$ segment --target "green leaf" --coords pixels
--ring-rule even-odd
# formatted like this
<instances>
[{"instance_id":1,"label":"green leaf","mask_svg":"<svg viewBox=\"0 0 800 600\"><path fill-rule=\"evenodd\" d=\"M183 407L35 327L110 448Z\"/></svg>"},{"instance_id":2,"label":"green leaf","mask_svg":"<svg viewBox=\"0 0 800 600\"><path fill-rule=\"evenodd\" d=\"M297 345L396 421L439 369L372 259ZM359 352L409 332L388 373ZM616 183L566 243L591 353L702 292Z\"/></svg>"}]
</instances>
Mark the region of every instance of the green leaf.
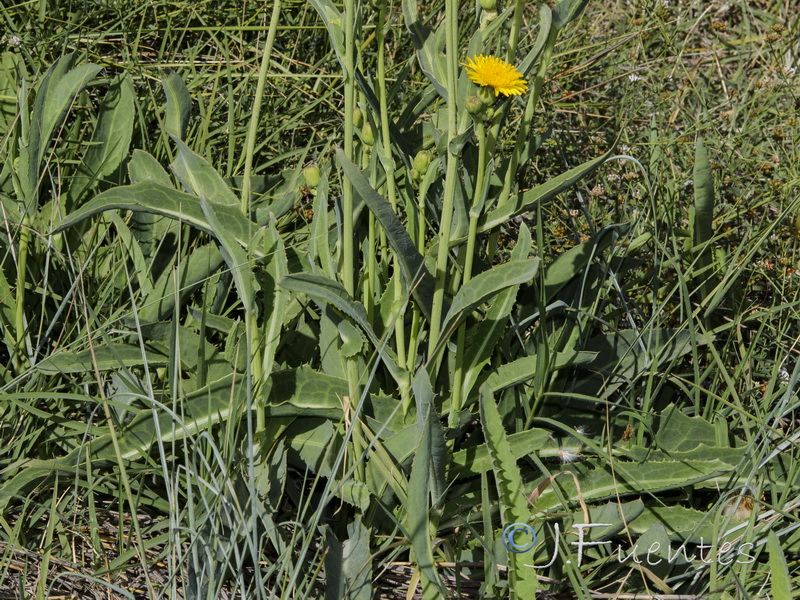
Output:
<instances>
[{"instance_id":1,"label":"green leaf","mask_svg":"<svg viewBox=\"0 0 800 600\"><path fill-rule=\"evenodd\" d=\"M139 313L138 318L141 323L150 323L167 319L172 315L177 303L181 307L191 295L215 272L223 265L224 261L215 243L213 243L204 245L193 250L185 261L172 269L165 270L153 287L152 291L144 296L138 305Z\"/></svg>"},{"instance_id":2,"label":"green leaf","mask_svg":"<svg viewBox=\"0 0 800 600\"><path fill-rule=\"evenodd\" d=\"M528 523L531 517L523 487L522 477L510 444L503 427L501 418L490 389L485 385L480 388L480 416L500 502L503 527L516 523ZM508 558L509 566L510 588L514 598L534 598L538 584L534 570L524 566L525 559L519 554L509 553Z\"/></svg>"},{"instance_id":3,"label":"green leaf","mask_svg":"<svg viewBox=\"0 0 800 600\"><path fill-rule=\"evenodd\" d=\"M701 293L703 298L708 298L714 287L710 273L706 270L711 264L711 248L706 246L713 236L713 224L714 192L713 177L707 153L701 137L697 137L693 178L694 186L694 203L692 235L692 240L694 251L699 253L696 270L703 273L697 276L697 281L701 283ZM706 244L702 251L698 248Z\"/></svg>"},{"instance_id":4,"label":"green leaf","mask_svg":"<svg viewBox=\"0 0 800 600\"><path fill-rule=\"evenodd\" d=\"M129 178L132 184L148 181L156 183L167 188L172 188L172 182L169 175L152 155L142 150L134 149L130 160L128 164L128 170Z\"/></svg>"},{"instance_id":5,"label":"green leaf","mask_svg":"<svg viewBox=\"0 0 800 600\"><path fill-rule=\"evenodd\" d=\"M151 366L165 366L169 361L169 356L151 351L147 351L143 354L140 346L120 343L115 344L94 346L93 350L73 351L63 350L51 355L36 364L36 369L46 374L93 373L95 363L100 371L116 370L122 367L141 366L145 364Z\"/></svg>"},{"instance_id":6,"label":"green leaf","mask_svg":"<svg viewBox=\"0 0 800 600\"><path fill-rule=\"evenodd\" d=\"M0 140L5 136L17 113L17 91L25 74L25 63L13 52L7 51L0 54Z\"/></svg>"},{"instance_id":7,"label":"green leaf","mask_svg":"<svg viewBox=\"0 0 800 600\"><path fill-rule=\"evenodd\" d=\"M374 190L362 173L344 154L341 150L337 150L337 158L345 173L359 195L365 202L383 228L394 253L399 260L404 278L404 296L410 289L426 317L430 318L432 307L435 280L425 266L423 257L418 251L415 244L392 209L390 204Z\"/></svg>"},{"instance_id":8,"label":"green leaf","mask_svg":"<svg viewBox=\"0 0 800 600\"><path fill-rule=\"evenodd\" d=\"M424 423L421 431L409 481L406 503L406 526L417 563L422 574L423 597L430 597L433 589L438 590L440 597L446 597L447 593L435 568L429 528L431 517L430 486L430 464L432 460L432 437L429 432L431 419L438 418L434 411L429 411L424 417Z\"/></svg>"},{"instance_id":9,"label":"green leaf","mask_svg":"<svg viewBox=\"0 0 800 600\"><path fill-rule=\"evenodd\" d=\"M200 198L201 207L206 218L213 231L214 237L220 241L220 253L227 264L232 275L241 300L245 310L249 313L256 311L255 296L260 287L254 275L250 258L245 250L237 242L235 235L227 231L227 223L217 214L217 208L223 208L222 206L216 207L204 197Z\"/></svg>"},{"instance_id":10,"label":"green leaf","mask_svg":"<svg viewBox=\"0 0 800 600\"><path fill-rule=\"evenodd\" d=\"M298 273L285 276L278 282L280 286L292 292L305 294L317 300L322 300L332 305L349 317L362 329L379 353L388 370L399 385L407 385L405 376L398 366L394 354L376 335L367 317L366 311L360 302L353 300L341 284L324 276L307 273Z\"/></svg>"},{"instance_id":11,"label":"green leaf","mask_svg":"<svg viewBox=\"0 0 800 600\"><path fill-rule=\"evenodd\" d=\"M322 19L328 32L329 39L340 64L342 73L346 73L345 60L345 46L344 19L342 14L336 7L331 0L310 0L311 5L315 9Z\"/></svg>"},{"instance_id":12,"label":"green leaf","mask_svg":"<svg viewBox=\"0 0 800 600\"><path fill-rule=\"evenodd\" d=\"M664 525L671 540L683 543L700 543L702 539L707 541L714 539L714 525L707 512L699 511L691 508L680 506L647 506L639 517L629 522L628 528L633 532L641 535L657 524Z\"/></svg>"},{"instance_id":13,"label":"green leaf","mask_svg":"<svg viewBox=\"0 0 800 600\"><path fill-rule=\"evenodd\" d=\"M110 85L102 104L93 136L89 147L84 156L79 174L74 177L69 188L69 196L74 199L79 198L84 191L115 171L127 156L132 136L135 113L135 93L130 78L126 75L118 78Z\"/></svg>"},{"instance_id":14,"label":"green leaf","mask_svg":"<svg viewBox=\"0 0 800 600\"><path fill-rule=\"evenodd\" d=\"M180 139L172 138L178 147L178 155L170 167L175 176L179 179L187 191L214 204L232 207L239 207L238 199L219 174L204 158L195 153Z\"/></svg>"},{"instance_id":15,"label":"green leaf","mask_svg":"<svg viewBox=\"0 0 800 600\"><path fill-rule=\"evenodd\" d=\"M408 29L417 52L418 61L423 72L443 99L447 100L448 95L446 85L446 64L444 58L445 35L446 27L438 27L436 32L431 28L421 22L417 10L417 0L403 0L402 5L405 24Z\"/></svg>"},{"instance_id":16,"label":"green leaf","mask_svg":"<svg viewBox=\"0 0 800 600\"><path fill-rule=\"evenodd\" d=\"M510 261L494 267L476 276L467 283L463 285L454 298L451 306L444 320L442 340L446 340L447 336L477 307L505 289L514 286L531 281L536 273L540 262L538 257L524 260Z\"/></svg>"},{"instance_id":17,"label":"green leaf","mask_svg":"<svg viewBox=\"0 0 800 600\"><path fill-rule=\"evenodd\" d=\"M559 477L558 481L565 497L575 504L579 496L585 501L592 501L615 498L619 495L650 493L689 486L732 471L733 467L718 460L705 460L683 461L669 460L667 461L648 461L644 463L616 463L617 469L613 470L607 465L601 465L594 468L586 465L576 465L571 470L577 474L581 488L577 490L573 478L566 475ZM559 506L560 502L551 486L544 490L535 504L536 510L548 510Z\"/></svg>"},{"instance_id":18,"label":"green leaf","mask_svg":"<svg viewBox=\"0 0 800 600\"><path fill-rule=\"evenodd\" d=\"M166 98L166 111L164 119L164 125L167 132L171 136L180 140L184 139L185 134L191 110L191 105L192 101L188 89L179 75L170 69L166 69L166 75L162 80L162 85Z\"/></svg>"},{"instance_id":19,"label":"green leaf","mask_svg":"<svg viewBox=\"0 0 800 600\"><path fill-rule=\"evenodd\" d=\"M342 418L342 399L350 393L346 380L316 371L307 365L295 369L274 372L271 377L272 385L267 401L271 414L278 416L318 416L338 420Z\"/></svg>"},{"instance_id":20,"label":"green leaf","mask_svg":"<svg viewBox=\"0 0 800 600\"><path fill-rule=\"evenodd\" d=\"M144 212L168 217L177 221L185 223L214 236L218 232L209 223L197 197L148 181L128 186L122 186L107 190L68 215L52 233L57 233L99 213L110 210L118 209ZM219 223L218 229L244 247L249 247L255 234L260 227L242 215L238 208L225 206L217 206L214 211ZM263 254L255 245L252 252L258 257Z\"/></svg>"},{"instance_id":21,"label":"green leaf","mask_svg":"<svg viewBox=\"0 0 800 600\"><path fill-rule=\"evenodd\" d=\"M775 531L770 531L767 538L767 548L769 556L769 568L771 576L771 583L772 597L776 599L785 599L789 600L792 596L792 584L787 565L786 559L781 548L779 539Z\"/></svg>"},{"instance_id":22,"label":"green leaf","mask_svg":"<svg viewBox=\"0 0 800 600\"><path fill-rule=\"evenodd\" d=\"M569 188L582 179L589 175L607 160L613 150L613 144L610 150L603 155L570 170L550 180L523 193L516 198L511 199L482 217L479 223L479 232L488 231L505 223L512 218L533 209L538 205L548 201Z\"/></svg>"},{"instance_id":23,"label":"green leaf","mask_svg":"<svg viewBox=\"0 0 800 600\"><path fill-rule=\"evenodd\" d=\"M372 600L372 555L370 549L371 532L362 523L360 515L356 515L355 519L347 524L348 539L342 544L342 572L346 585L345 600Z\"/></svg>"},{"instance_id":24,"label":"green leaf","mask_svg":"<svg viewBox=\"0 0 800 600\"><path fill-rule=\"evenodd\" d=\"M494 394L506 388L521 384L535 377L539 358L536 354L523 357L501 365L485 380ZM592 363L598 356L597 352L565 351L556 354L554 362L549 368L556 370L575 365L584 365Z\"/></svg>"},{"instance_id":25,"label":"green leaf","mask_svg":"<svg viewBox=\"0 0 800 600\"><path fill-rule=\"evenodd\" d=\"M702 444L711 447L716 446L715 426L699 416L689 417L683 414L674 404L670 404L662 412L659 418L659 428L655 436L655 448L669 452L683 452L695 449Z\"/></svg>"},{"instance_id":26,"label":"green leaf","mask_svg":"<svg viewBox=\"0 0 800 600\"><path fill-rule=\"evenodd\" d=\"M146 409L139 412L129 425L117 432L121 460L136 460L148 453L158 437L162 443L167 444L208 431L210 427L220 422L240 417L246 406L238 397L243 388L243 377L230 375L185 396L180 404L181 415L174 414L164 405L153 406L157 410ZM0 511L4 510L10 500L28 493L37 486L44 485L62 475L74 481L76 469L89 462L117 461L117 457L110 433L98 437L86 443L64 457L50 460L30 460L24 463L20 471L10 479L6 479L0 487Z\"/></svg>"},{"instance_id":27,"label":"green leaf","mask_svg":"<svg viewBox=\"0 0 800 600\"><path fill-rule=\"evenodd\" d=\"M559 32L572 21L579 17L584 8L588 4L589 0L561 0L553 9L553 25Z\"/></svg>"},{"instance_id":28,"label":"green leaf","mask_svg":"<svg viewBox=\"0 0 800 600\"><path fill-rule=\"evenodd\" d=\"M450 469L451 477L459 478L473 476L489 470L492 466L487 445L483 444L478 446L461 450L453 454ZM551 438L551 433L544 429L534 428L507 436L508 442L514 460L518 460L526 456L534 454L546 445Z\"/></svg>"}]
</instances>

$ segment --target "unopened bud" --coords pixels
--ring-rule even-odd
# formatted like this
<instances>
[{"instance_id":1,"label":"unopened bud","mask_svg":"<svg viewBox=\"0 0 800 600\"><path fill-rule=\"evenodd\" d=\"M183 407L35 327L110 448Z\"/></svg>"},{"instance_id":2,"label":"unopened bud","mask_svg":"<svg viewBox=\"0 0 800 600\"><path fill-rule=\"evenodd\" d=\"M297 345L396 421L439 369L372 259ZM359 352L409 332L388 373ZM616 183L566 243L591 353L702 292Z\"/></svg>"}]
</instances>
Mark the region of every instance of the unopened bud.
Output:
<instances>
[{"instance_id":1,"label":"unopened bud","mask_svg":"<svg viewBox=\"0 0 800 600\"><path fill-rule=\"evenodd\" d=\"M356 106L353 111L353 123L355 127L361 127L364 121L363 117L363 113L360 108Z\"/></svg>"},{"instance_id":2,"label":"unopened bud","mask_svg":"<svg viewBox=\"0 0 800 600\"><path fill-rule=\"evenodd\" d=\"M482 113L485 107L485 106L481 99L477 96L469 96L466 100L466 107L468 112L473 115L478 115Z\"/></svg>"},{"instance_id":3,"label":"unopened bud","mask_svg":"<svg viewBox=\"0 0 800 600\"><path fill-rule=\"evenodd\" d=\"M420 173L417 169L413 168L412 168L409 173L412 180L415 181L419 181L420 179Z\"/></svg>"},{"instance_id":4,"label":"unopened bud","mask_svg":"<svg viewBox=\"0 0 800 600\"><path fill-rule=\"evenodd\" d=\"M368 146L373 146L375 142L374 134L370 123L366 122L361 129L362 139L363 143Z\"/></svg>"},{"instance_id":5,"label":"unopened bud","mask_svg":"<svg viewBox=\"0 0 800 600\"><path fill-rule=\"evenodd\" d=\"M413 163L414 168L418 171L421 176L426 174L430 164L430 153L426 151L419 151L414 158Z\"/></svg>"},{"instance_id":6,"label":"unopened bud","mask_svg":"<svg viewBox=\"0 0 800 600\"><path fill-rule=\"evenodd\" d=\"M481 86L478 91L478 96L482 103L486 106L491 106L495 103L497 98L493 88L490 86Z\"/></svg>"},{"instance_id":7,"label":"unopened bud","mask_svg":"<svg viewBox=\"0 0 800 600\"><path fill-rule=\"evenodd\" d=\"M321 173L319 168L316 164L312 164L307 166L303 170L303 176L306 182L306 185L311 189L316 189L321 181Z\"/></svg>"},{"instance_id":8,"label":"unopened bud","mask_svg":"<svg viewBox=\"0 0 800 600\"><path fill-rule=\"evenodd\" d=\"M480 0L480 4L483 9L487 11L495 11L496 7L496 0Z\"/></svg>"}]
</instances>

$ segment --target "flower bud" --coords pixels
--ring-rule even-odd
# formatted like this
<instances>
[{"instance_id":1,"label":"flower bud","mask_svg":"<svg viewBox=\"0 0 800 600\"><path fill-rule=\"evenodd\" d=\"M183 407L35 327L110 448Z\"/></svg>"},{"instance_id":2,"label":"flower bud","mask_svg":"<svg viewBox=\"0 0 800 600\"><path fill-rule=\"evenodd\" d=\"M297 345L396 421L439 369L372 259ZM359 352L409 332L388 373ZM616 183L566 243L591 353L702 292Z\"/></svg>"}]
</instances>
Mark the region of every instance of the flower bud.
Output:
<instances>
[{"instance_id":1,"label":"flower bud","mask_svg":"<svg viewBox=\"0 0 800 600\"><path fill-rule=\"evenodd\" d=\"M363 113L360 108L356 106L353 111L353 123L355 127L361 127L364 121L363 117Z\"/></svg>"},{"instance_id":2,"label":"flower bud","mask_svg":"<svg viewBox=\"0 0 800 600\"><path fill-rule=\"evenodd\" d=\"M374 134L370 123L366 122L361 129L362 139L363 143L368 146L373 146L375 142Z\"/></svg>"},{"instance_id":3,"label":"flower bud","mask_svg":"<svg viewBox=\"0 0 800 600\"><path fill-rule=\"evenodd\" d=\"M497 97L494 90L491 86L481 86L478 91L478 97L485 106L491 106L495 104Z\"/></svg>"},{"instance_id":4,"label":"flower bud","mask_svg":"<svg viewBox=\"0 0 800 600\"><path fill-rule=\"evenodd\" d=\"M466 105L467 111L471 114L476 116L482 113L485 107L485 106L481 99L477 96L469 96L466 100Z\"/></svg>"},{"instance_id":5,"label":"flower bud","mask_svg":"<svg viewBox=\"0 0 800 600\"><path fill-rule=\"evenodd\" d=\"M487 11L491 11L495 12L497 2L495 1L497 0L480 0L480 4L483 9Z\"/></svg>"},{"instance_id":6,"label":"flower bud","mask_svg":"<svg viewBox=\"0 0 800 600\"><path fill-rule=\"evenodd\" d=\"M415 156L413 162L414 169L416 169L421 176L426 174L430 164L430 156L429 152L420 150Z\"/></svg>"},{"instance_id":7,"label":"flower bud","mask_svg":"<svg viewBox=\"0 0 800 600\"><path fill-rule=\"evenodd\" d=\"M413 181L419 181L420 179L420 173L416 168L412 168L409 173L410 176Z\"/></svg>"},{"instance_id":8,"label":"flower bud","mask_svg":"<svg viewBox=\"0 0 800 600\"><path fill-rule=\"evenodd\" d=\"M311 189L316 189L321 181L321 173L319 167L315 164L310 164L303 169L303 176L306 182L306 185Z\"/></svg>"}]
</instances>

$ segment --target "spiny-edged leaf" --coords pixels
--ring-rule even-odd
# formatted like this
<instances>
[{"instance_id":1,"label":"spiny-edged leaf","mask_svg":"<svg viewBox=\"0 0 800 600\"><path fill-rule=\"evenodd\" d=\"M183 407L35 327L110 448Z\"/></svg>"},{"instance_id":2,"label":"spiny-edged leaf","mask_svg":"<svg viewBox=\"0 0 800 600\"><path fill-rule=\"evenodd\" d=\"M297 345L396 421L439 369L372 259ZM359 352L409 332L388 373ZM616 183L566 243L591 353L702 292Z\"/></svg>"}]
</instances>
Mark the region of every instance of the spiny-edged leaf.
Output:
<instances>
[{"instance_id":1,"label":"spiny-edged leaf","mask_svg":"<svg viewBox=\"0 0 800 600\"><path fill-rule=\"evenodd\" d=\"M580 485L580 493L576 488L573 478L565 474L558 478L559 485L563 488L565 497L572 503L577 502L578 494L586 501L591 501L614 498L618 495L650 493L689 486L732 471L732 467L718 460L670 461L648 461L644 463L616 463L621 467L613 471L607 464L593 468L583 465L577 465L572 470L577 474ZM536 510L547 510L559 506L559 501L552 488L548 486L535 503Z\"/></svg>"},{"instance_id":2,"label":"spiny-edged leaf","mask_svg":"<svg viewBox=\"0 0 800 600\"><path fill-rule=\"evenodd\" d=\"M268 400L271 414L282 416L293 415L304 416L322 416L338 420L342 417L343 398L349 394L349 389L346 380L316 371L305 365L298 368L272 373L272 385Z\"/></svg>"},{"instance_id":3,"label":"spiny-edged leaf","mask_svg":"<svg viewBox=\"0 0 800 600\"><path fill-rule=\"evenodd\" d=\"M147 323L165 320L171 316L175 308L176 300L181 305L190 297L193 292L221 267L224 261L216 245L212 243L200 247L192 251L186 260L178 265L175 269L166 270L155 284L151 292L138 302L139 318L140 322Z\"/></svg>"},{"instance_id":4,"label":"spiny-edged leaf","mask_svg":"<svg viewBox=\"0 0 800 600\"><path fill-rule=\"evenodd\" d=\"M509 387L520 384L535 377L539 358L535 355L520 358L500 366L487 378L486 383L494 393ZM586 365L592 363L596 358L598 354L594 352L572 351L558 352L549 368L555 370L575 365Z\"/></svg>"},{"instance_id":5,"label":"spiny-edged leaf","mask_svg":"<svg viewBox=\"0 0 800 600\"><path fill-rule=\"evenodd\" d=\"M95 363L100 371L114 370L124 367L142 366L144 364L151 366L165 366L169 361L169 357L163 354L147 350L143 356L142 349L137 345L114 343L116 344L94 346L93 350L72 351L66 350L58 351L36 364L36 369L48 374L65 373L93 373Z\"/></svg>"},{"instance_id":6,"label":"spiny-edged leaf","mask_svg":"<svg viewBox=\"0 0 800 600\"><path fill-rule=\"evenodd\" d=\"M516 198L511 199L482 217L479 224L479 232L488 231L506 222L510 219L523 213L532 210L538 204L546 202L572 186L583 178L589 175L607 160L613 149L613 144L611 149L603 155L585 163L551 179L547 182L522 193Z\"/></svg>"},{"instance_id":7,"label":"spiny-edged leaf","mask_svg":"<svg viewBox=\"0 0 800 600\"><path fill-rule=\"evenodd\" d=\"M451 332L477 307L505 289L531 281L536 273L540 262L538 258L532 258L518 261L510 261L494 267L478 275L462 286L455 296L451 306L445 318L442 330L446 333Z\"/></svg>"},{"instance_id":8,"label":"spiny-edged leaf","mask_svg":"<svg viewBox=\"0 0 800 600\"><path fill-rule=\"evenodd\" d=\"M786 559L781 548L780 540L774 530L770 530L767 539L767 548L769 556L769 568L771 576L771 583L772 597L776 599L790 599L792 596L792 581L790 577Z\"/></svg>"},{"instance_id":9,"label":"spiny-edged leaf","mask_svg":"<svg viewBox=\"0 0 800 600\"><path fill-rule=\"evenodd\" d=\"M626 503L610 502L599 505L588 506L589 519L588 523L594 526L584 528L584 540L591 541L608 540L627 529L629 523L640 516L646 508L641 498ZM573 522L583 524L585 516L582 508L573 514Z\"/></svg>"},{"instance_id":10,"label":"spiny-edged leaf","mask_svg":"<svg viewBox=\"0 0 800 600\"><path fill-rule=\"evenodd\" d=\"M372 555L370 549L371 532L362 524L360 515L356 515L355 519L349 522L347 526L348 539L343 542L342 553L343 558L342 569L346 585L345 599L350 600L370 600L372 597Z\"/></svg>"},{"instance_id":11,"label":"spiny-edged leaf","mask_svg":"<svg viewBox=\"0 0 800 600\"><path fill-rule=\"evenodd\" d=\"M307 418L294 420L286 430L286 437L290 452L289 456L295 465L303 470L307 469L322 477L332 477L336 454L341 444L341 438L337 435L331 420L309 416Z\"/></svg>"},{"instance_id":12,"label":"spiny-edged leaf","mask_svg":"<svg viewBox=\"0 0 800 600\"><path fill-rule=\"evenodd\" d=\"M425 415L425 422L421 431L412 467L406 502L406 526L416 560L422 575L423 597L431 597L431 588L439 591L441 597L446 597L446 591L435 568L429 526L431 519L430 484L430 463L432 459L432 437L429 433L430 420L438 418L432 410Z\"/></svg>"},{"instance_id":13,"label":"spiny-edged leaf","mask_svg":"<svg viewBox=\"0 0 800 600\"><path fill-rule=\"evenodd\" d=\"M192 226L213 236L217 231L208 222L197 197L148 181L128 186L121 186L105 191L65 217L62 222L52 233L58 233L84 220L102 212L116 209L138 211L165 216ZM226 234L244 247L249 247L252 239L259 229L258 225L249 220L236 207L218 206L214 211ZM260 257L263 253L255 245L252 254Z\"/></svg>"},{"instance_id":14,"label":"spiny-edged leaf","mask_svg":"<svg viewBox=\"0 0 800 600\"><path fill-rule=\"evenodd\" d=\"M111 433L102 435L84 444L63 458L27 461L12 479L6 479L0 488L0 511L4 510L11 498L23 496L36 487L53 481L56 476L63 475L74 481L76 468L87 463L87 458L92 461L135 460L148 453L158 437L165 445L204 432L217 423L239 417L245 412L247 406L240 400L244 384L242 376L230 375L185 396L182 401L180 415L175 414L163 405L153 405L154 410L142 409L129 425L117 431L120 453L118 458L112 443Z\"/></svg>"},{"instance_id":15,"label":"spiny-edged leaf","mask_svg":"<svg viewBox=\"0 0 800 600\"><path fill-rule=\"evenodd\" d=\"M162 80L162 85L166 98L166 112L164 120L165 128L168 134L183 141L191 110L191 97L185 84L178 74L167 68L165 77Z\"/></svg>"},{"instance_id":16,"label":"spiny-edged leaf","mask_svg":"<svg viewBox=\"0 0 800 600\"><path fill-rule=\"evenodd\" d=\"M458 478L477 475L492 468L488 449L486 443L472 448L467 448L454 453L450 468L451 476ZM549 430L534 428L507 436L508 442L512 456L516 460L535 453L545 446L551 438Z\"/></svg>"},{"instance_id":17,"label":"spiny-edged leaf","mask_svg":"<svg viewBox=\"0 0 800 600\"><path fill-rule=\"evenodd\" d=\"M545 300L549 301L570 281L585 269L592 259L596 258L618 239L626 234L631 225L610 225L602 229L590 239L580 244L559 256L545 269L544 287L545 291Z\"/></svg>"},{"instance_id":18,"label":"spiny-edged leaf","mask_svg":"<svg viewBox=\"0 0 800 600\"><path fill-rule=\"evenodd\" d=\"M524 492L521 474L492 394L488 386L484 385L480 387L480 417L500 502L503 528L514 523L527 523L531 515ZM508 553L510 584L517 598L534 598L538 584L534 570L524 566L525 559L520 554Z\"/></svg>"},{"instance_id":19,"label":"spiny-edged leaf","mask_svg":"<svg viewBox=\"0 0 800 600\"><path fill-rule=\"evenodd\" d=\"M217 239L220 243L220 253L228 266L243 305L248 312L256 311L255 294L260 288L254 275L250 258L247 253L236 240L235 232L229 232L227 228L228 223L217 213L217 208L226 208L221 206L216 206L201 196L200 201L202 210Z\"/></svg>"},{"instance_id":20,"label":"spiny-edged leaf","mask_svg":"<svg viewBox=\"0 0 800 600\"><path fill-rule=\"evenodd\" d=\"M194 152L180 139L172 138L178 148L178 154L170 167L175 176L179 179L187 191L199 197L206 198L211 204L235 207L240 206L236 196L218 173L207 160Z\"/></svg>"},{"instance_id":21,"label":"spiny-edged leaf","mask_svg":"<svg viewBox=\"0 0 800 600\"><path fill-rule=\"evenodd\" d=\"M429 467L430 471L430 479L429 483L432 505L437 508L444 497L447 483L446 472L450 460L449 451L446 443L444 431L438 418L434 401L435 397L428 373L424 367L419 367L412 384L417 411L417 426L421 434L429 437L428 446L430 453ZM430 414L430 418L425 417Z\"/></svg>"},{"instance_id":22,"label":"spiny-edged leaf","mask_svg":"<svg viewBox=\"0 0 800 600\"><path fill-rule=\"evenodd\" d=\"M103 178L113 173L122 163L127 156L132 136L135 113L135 94L130 76L124 75L115 80L111 85L103 100L94 133L89 147L85 154L79 172L73 179L69 188L70 198L78 198L88 188Z\"/></svg>"},{"instance_id":23,"label":"spiny-edged leaf","mask_svg":"<svg viewBox=\"0 0 800 600\"><path fill-rule=\"evenodd\" d=\"M376 192L362 173L344 154L341 150L337 150L337 158L345 173L359 195L365 202L381 225L395 254L399 260L405 281L404 295L409 287L423 312L428 318L431 314L435 280L425 266L424 259L417 249L413 241L387 201Z\"/></svg>"},{"instance_id":24,"label":"spiny-edged leaf","mask_svg":"<svg viewBox=\"0 0 800 600\"><path fill-rule=\"evenodd\" d=\"M699 416L689 417L683 414L674 404L670 404L662 412L659 418L659 428L656 434L654 447L669 452L675 452L692 450L703 444L710 446L716 445L716 437L714 425Z\"/></svg>"},{"instance_id":25,"label":"spiny-edged leaf","mask_svg":"<svg viewBox=\"0 0 800 600\"><path fill-rule=\"evenodd\" d=\"M305 294L316 299L322 300L332 305L352 319L366 334L374 346L378 350L385 365L397 383L401 384L405 383L405 376L397 365L395 356L391 350L384 345L376 335L369 322L366 311L360 302L353 300L341 284L324 276L307 273L298 273L285 276L278 282L280 286L292 292Z\"/></svg>"},{"instance_id":26,"label":"spiny-edged leaf","mask_svg":"<svg viewBox=\"0 0 800 600\"><path fill-rule=\"evenodd\" d=\"M658 442L651 447L634 446L629 448L619 447L615 449L616 453L629 460L640 462L651 460L712 460L716 459L731 466L737 466L746 455L746 447L736 448L711 446L700 444L688 451L661 451Z\"/></svg>"},{"instance_id":27,"label":"spiny-edged leaf","mask_svg":"<svg viewBox=\"0 0 800 600\"><path fill-rule=\"evenodd\" d=\"M632 532L641 535L657 524L665 525L669 536L672 541L691 543L700 543L700 537L707 541L714 540L714 523L708 512L681 506L646 506L641 515L629 522L628 527Z\"/></svg>"}]
</instances>

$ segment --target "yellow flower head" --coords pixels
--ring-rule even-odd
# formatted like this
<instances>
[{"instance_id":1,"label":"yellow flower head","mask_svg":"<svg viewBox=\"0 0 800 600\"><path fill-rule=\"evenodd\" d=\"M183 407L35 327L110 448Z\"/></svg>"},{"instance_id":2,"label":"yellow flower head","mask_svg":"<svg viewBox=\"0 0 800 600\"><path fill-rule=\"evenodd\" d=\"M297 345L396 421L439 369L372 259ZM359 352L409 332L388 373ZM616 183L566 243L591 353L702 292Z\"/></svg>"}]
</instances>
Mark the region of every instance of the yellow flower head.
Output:
<instances>
[{"instance_id":1,"label":"yellow flower head","mask_svg":"<svg viewBox=\"0 0 800 600\"><path fill-rule=\"evenodd\" d=\"M477 55L474 59L467 57L467 63L460 63L467 68L467 73L471 81L480 86L492 87L496 97L501 93L507 96L524 94L527 90L527 82L522 78L522 74L512 65L499 58L492 56Z\"/></svg>"}]
</instances>

